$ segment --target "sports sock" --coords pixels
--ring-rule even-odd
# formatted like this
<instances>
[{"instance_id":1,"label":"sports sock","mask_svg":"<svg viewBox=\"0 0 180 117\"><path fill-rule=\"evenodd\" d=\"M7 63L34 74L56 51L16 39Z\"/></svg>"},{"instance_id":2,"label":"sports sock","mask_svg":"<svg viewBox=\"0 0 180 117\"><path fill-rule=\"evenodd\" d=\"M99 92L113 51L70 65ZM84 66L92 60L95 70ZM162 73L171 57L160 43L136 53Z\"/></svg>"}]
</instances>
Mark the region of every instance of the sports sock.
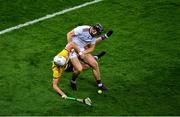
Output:
<instances>
[{"instance_id":1,"label":"sports sock","mask_svg":"<svg viewBox=\"0 0 180 117\"><path fill-rule=\"evenodd\" d=\"M72 77L72 81L76 81L76 78L74 77Z\"/></svg>"},{"instance_id":2,"label":"sports sock","mask_svg":"<svg viewBox=\"0 0 180 117\"><path fill-rule=\"evenodd\" d=\"M99 82L98 87L102 87L103 85L104 84L100 83Z\"/></svg>"},{"instance_id":3,"label":"sports sock","mask_svg":"<svg viewBox=\"0 0 180 117\"><path fill-rule=\"evenodd\" d=\"M78 75L73 73L72 76L72 81L76 81L76 80L78 76Z\"/></svg>"},{"instance_id":4,"label":"sports sock","mask_svg":"<svg viewBox=\"0 0 180 117\"><path fill-rule=\"evenodd\" d=\"M94 56L94 57L97 61L99 59L98 56Z\"/></svg>"},{"instance_id":5,"label":"sports sock","mask_svg":"<svg viewBox=\"0 0 180 117\"><path fill-rule=\"evenodd\" d=\"M98 80L97 81L96 80L98 87L102 87L103 85L101 81L102 80Z\"/></svg>"},{"instance_id":6,"label":"sports sock","mask_svg":"<svg viewBox=\"0 0 180 117\"><path fill-rule=\"evenodd\" d=\"M76 80L74 81L75 80L71 80L71 83L76 84Z\"/></svg>"}]
</instances>

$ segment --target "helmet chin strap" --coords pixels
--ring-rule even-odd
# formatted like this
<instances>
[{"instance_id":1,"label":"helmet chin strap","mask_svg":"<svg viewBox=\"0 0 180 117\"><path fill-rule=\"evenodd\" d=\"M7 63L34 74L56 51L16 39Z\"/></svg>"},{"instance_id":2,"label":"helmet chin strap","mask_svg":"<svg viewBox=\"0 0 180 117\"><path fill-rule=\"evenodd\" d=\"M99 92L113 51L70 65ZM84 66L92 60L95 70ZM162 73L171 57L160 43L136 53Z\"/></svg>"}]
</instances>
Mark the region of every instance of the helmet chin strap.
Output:
<instances>
[{"instance_id":1,"label":"helmet chin strap","mask_svg":"<svg viewBox=\"0 0 180 117\"><path fill-rule=\"evenodd\" d=\"M91 32L91 28L93 27L90 27L89 29L89 33L93 38L94 36Z\"/></svg>"},{"instance_id":2,"label":"helmet chin strap","mask_svg":"<svg viewBox=\"0 0 180 117\"><path fill-rule=\"evenodd\" d=\"M97 36L91 33L89 34L93 37L94 37Z\"/></svg>"},{"instance_id":3,"label":"helmet chin strap","mask_svg":"<svg viewBox=\"0 0 180 117\"><path fill-rule=\"evenodd\" d=\"M89 34L93 37L97 36L98 35L94 35L91 31L91 28L94 28L92 27L90 27L89 30Z\"/></svg>"}]
</instances>

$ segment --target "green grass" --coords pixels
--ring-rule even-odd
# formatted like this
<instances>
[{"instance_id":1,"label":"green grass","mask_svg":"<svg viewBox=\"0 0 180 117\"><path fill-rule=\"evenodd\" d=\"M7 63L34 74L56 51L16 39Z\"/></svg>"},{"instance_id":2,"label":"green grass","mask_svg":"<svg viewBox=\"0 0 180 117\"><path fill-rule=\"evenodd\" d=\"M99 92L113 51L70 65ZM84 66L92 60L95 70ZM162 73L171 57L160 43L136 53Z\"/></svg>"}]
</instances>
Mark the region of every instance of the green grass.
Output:
<instances>
[{"instance_id":1,"label":"green grass","mask_svg":"<svg viewBox=\"0 0 180 117\"><path fill-rule=\"evenodd\" d=\"M33 20L44 16L48 14L52 14L52 13L60 11L66 8L69 8L89 1L91 0L75 0L77 1L71 0L53 0L53 2L50 0L42 1L44 0L29 0L23 1L25 0L0 0L1 4L0 3L1 8L0 13L0 30L14 26L18 24Z\"/></svg>"},{"instance_id":2,"label":"green grass","mask_svg":"<svg viewBox=\"0 0 180 117\"><path fill-rule=\"evenodd\" d=\"M130 1L122 0L111 1L105 0L105 1L50 19L0 36L0 95L0 115L180 115L180 96L179 92L180 86L180 57L179 50L180 52L179 29L179 10L180 3L176 0L153 0L149 1L143 0ZM52 78L51 67L51 60L66 44L66 33L79 24L93 24L99 22L104 25L106 31L111 27L114 31L113 36L96 47L95 54L103 50L107 51L107 55L99 61L103 83L109 88L108 92L102 95L97 95L96 90L95 81L90 70L82 73L78 80L79 91L73 92L69 86L70 73L64 74L59 85L69 96L81 97L85 97L89 96L93 102L93 106L91 107L75 102L68 100L63 100L55 93L51 87ZM22 14L26 19L32 19L42 15L34 11L42 10L34 6L40 5L39 3L29 4L25 2L29 11L32 15L27 17ZM41 2L45 5L49 5L43 15L47 13L57 11L56 4L49 1L46 3ZM6 24L1 24L2 29L20 22L25 22L22 18L18 22L12 19ZM9 7L2 8L8 12L0 14L1 18L10 13L12 17L16 11L7 10ZM69 5L68 2L62 1L63 4ZM4 1L3 5L9 2ZM81 3L79 1L75 4Z\"/></svg>"}]
</instances>

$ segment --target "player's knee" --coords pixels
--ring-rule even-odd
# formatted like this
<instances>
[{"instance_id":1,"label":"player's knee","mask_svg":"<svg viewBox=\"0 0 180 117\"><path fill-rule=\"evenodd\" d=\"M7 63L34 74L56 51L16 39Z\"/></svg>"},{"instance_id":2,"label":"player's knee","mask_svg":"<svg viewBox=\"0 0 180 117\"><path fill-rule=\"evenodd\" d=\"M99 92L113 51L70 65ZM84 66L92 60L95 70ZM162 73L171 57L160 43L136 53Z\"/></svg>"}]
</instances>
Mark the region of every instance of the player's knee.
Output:
<instances>
[{"instance_id":1,"label":"player's knee","mask_svg":"<svg viewBox=\"0 0 180 117\"><path fill-rule=\"evenodd\" d=\"M76 70L77 73L81 73L83 69L82 67L78 67Z\"/></svg>"},{"instance_id":2,"label":"player's knee","mask_svg":"<svg viewBox=\"0 0 180 117\"><path fill-rule=\"evenodd\" d=\"M91 66L93 67L91 68L97 69L99 67L97 62L95 60L94 62L92 62Z\"/></svg>"},{"instance_id":3,"label":"player's knee","mask_svg":"<svg viewBox=\"0 0 180 117\"><path fill-rule=\"evenodd\" d=\"M85 70L89 68L90 66L86 64L83 65L83 70Z\"/></svg>"},{"instance_id":4,"label":"player's knee","mask_svg":"<svg viewBox=\"0 0 180 117\"><path fill-rule=\"evenodd\" d=\"M52 87L55 89L57 86L57 84L52 83Z\"/></svg>"}]
</instances>

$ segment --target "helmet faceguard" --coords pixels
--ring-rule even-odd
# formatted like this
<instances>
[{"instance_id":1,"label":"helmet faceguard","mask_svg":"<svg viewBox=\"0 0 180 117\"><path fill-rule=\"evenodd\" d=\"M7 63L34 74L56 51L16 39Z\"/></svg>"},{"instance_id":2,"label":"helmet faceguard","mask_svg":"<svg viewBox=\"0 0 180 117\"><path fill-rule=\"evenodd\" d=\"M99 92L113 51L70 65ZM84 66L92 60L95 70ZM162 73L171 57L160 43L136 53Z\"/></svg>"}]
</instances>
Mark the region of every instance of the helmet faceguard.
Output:
<instances>
[{"instance_id":1,"label":"helmet faceguard","mask_svg":"<svg viewBox=\"0 0 180 117\"><path fill-rule=\"evenodd\" d=\"M96 36L100 35L103 31L103 28L101 24L97 24L93 26L92 27L94 31L95 29L97 33L96 34L92 34L92 32L90 32L92 36Z\"/></svg>"},{"instance_id":2,"label":"helmet faceguard","mask_svg":"<svg viewBox=\"0 0 180 117\"><path fill-rule=\"evenodd\" d=\"M99 24L94 25L93 28L94 29L97 31L97 35L100 35L103 31L103 26L102 25L98 23Z\"/></svg>"}]
</instances>

